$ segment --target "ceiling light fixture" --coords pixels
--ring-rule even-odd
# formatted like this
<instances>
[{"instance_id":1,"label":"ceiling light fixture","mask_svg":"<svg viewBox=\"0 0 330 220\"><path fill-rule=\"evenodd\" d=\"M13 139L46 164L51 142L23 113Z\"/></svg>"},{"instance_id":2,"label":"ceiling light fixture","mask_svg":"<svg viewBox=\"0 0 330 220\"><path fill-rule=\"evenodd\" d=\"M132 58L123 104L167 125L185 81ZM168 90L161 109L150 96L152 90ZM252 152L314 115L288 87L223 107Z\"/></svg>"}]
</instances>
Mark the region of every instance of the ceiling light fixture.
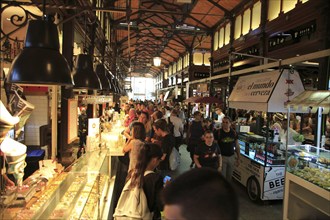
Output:
<instances>
[{"instance_id":1,"label":"ceiling light fixture","mask_svg":"<svg viewBox=\"0 0 330 220\"><path fill-rule=\"evenodd\" d=\"M33 84L56 85L61 85L72 86L74 83L68 63L59 51L60 46L57 29L50 16L45 16L45 0L43 0L43 20L30 20L29 23L26 35L24 47L22 51L14 60L9 71L8 80L10 83Z\"/></svg>"},{"instance_id":2,"label":"ceiling light fixture","mask_svg":"<svg viewBox=\"0 0 330 220\"><path fill-rule=\"evenodd\" d=\"M74 69L72 73L74 78L75 86L74 84L74 89L90 89L94 90L94 89L98 90L102 90L102 85L99 78L96 74L93 69L92 57L90 55L86 54L78 54L76 60L76 64Z\"/></svg>"},{"instance_id":3,"label":"ceiling light fixture","mask_svg":"<svg viewBox=\"0 0 330 220\"><path fill-rule=\"evenodd\" d=\"M154 66L158 66L157 67L161 65L161 57L155 57L154 56L153 61Z\"/></svg>"},{"instance_id":4,"label":"ceiling light fixture","mask_svg":"<svg viewBox=\"0 0 330 220\"><path fill-rule=\"evenodd\" d=\"M109 91L111 89L111 85L109 79L106 77L105 68L103 64L98 64L95 71L101 82L102 87L102 91Z\"/></svg>"}]
</instances>

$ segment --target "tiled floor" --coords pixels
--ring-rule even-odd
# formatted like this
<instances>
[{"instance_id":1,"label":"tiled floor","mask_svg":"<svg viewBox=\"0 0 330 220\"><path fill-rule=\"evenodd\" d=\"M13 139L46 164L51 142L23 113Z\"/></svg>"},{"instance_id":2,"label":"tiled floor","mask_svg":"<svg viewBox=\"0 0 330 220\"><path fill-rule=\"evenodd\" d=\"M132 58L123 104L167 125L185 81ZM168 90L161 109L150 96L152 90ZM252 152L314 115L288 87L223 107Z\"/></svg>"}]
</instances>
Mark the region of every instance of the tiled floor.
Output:
<instances>
[{"instance_id":1,"label":"tiled floor","mask_svg":"<svg viewBox=\"0 0 330 220\"><path fill-rule=\"evenodd\" d=\"M240 220L265 220L263 219L272 220L282 220L282 201L265 201L267 202L257 204L250 201L247 195L246 190L240 183L234 181L233 184L236 190L239 197L240 208ZM190 165L191 161L189 154L186 149L185 145L180 146L181 159L181 163L179 168L173 175L174 177L190 169Z\"/></svg>"}]
</instances>

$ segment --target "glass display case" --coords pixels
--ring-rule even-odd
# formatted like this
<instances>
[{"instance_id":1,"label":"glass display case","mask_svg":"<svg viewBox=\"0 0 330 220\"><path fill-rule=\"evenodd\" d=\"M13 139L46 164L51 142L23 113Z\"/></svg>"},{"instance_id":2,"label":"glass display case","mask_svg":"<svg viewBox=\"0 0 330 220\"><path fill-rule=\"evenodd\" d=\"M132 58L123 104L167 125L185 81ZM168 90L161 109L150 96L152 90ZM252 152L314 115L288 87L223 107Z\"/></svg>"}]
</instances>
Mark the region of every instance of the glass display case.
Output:
<instances>
[{"instance_id":1,"label":"glass display case","mask_svg":"<svg viewBox=\"0 0 330 220\"><path fill-rule=\"evenodd\" d=\"M38 193L27 203L23 209L17 210L14 216L10 216L16 219L102 219L107 218L108 211L110 205L104 205L110 202L109 196L114 180L112 177L114 172L115 167L111 166L111 157L107 148L87 153L80 158L64 172L48 182L44 189Z\"/></svg>"},{"instance_id":2,"label":"glass display case","mask_svg":"<svg viewBox=\"0 0 330 220\"><path fill-rule=\"evenodd\" d=\"M283 199L285 166L285 152L279 149L280 142L266 141L265 137L259 135L244 133L240 133L238 136L240 147L240 160L238 166L234 166L233 176L236 180L246 187L249 198L253 201L266 200L278 200Z\"/></svg>"},{"instance_id":3,"label":"glass display case","mask_svg":"<svg viewBox=\"0 0 330 220\"><path fill-rule=\"evenodd\" d=\"M319 148L309 145L288 145L286 169L285 186L286 186L285 195L283 218L286 219L329 219L330 215L330 151L325 149Z\"/></svg>"},{"instance_id":4,"label":"glass display case","mask_svg":"<svg viewBox=\"0 0 330 220\"><path fill-rule=\"evenodd\" d=\"M259 135L239 134L239 141L241 154L250 158L251 159L264 166L280 165L284 165L285 163L285 153L284 151L280 149L280 142L266 141L266 138Z\"/></svg>"}]
</instances>

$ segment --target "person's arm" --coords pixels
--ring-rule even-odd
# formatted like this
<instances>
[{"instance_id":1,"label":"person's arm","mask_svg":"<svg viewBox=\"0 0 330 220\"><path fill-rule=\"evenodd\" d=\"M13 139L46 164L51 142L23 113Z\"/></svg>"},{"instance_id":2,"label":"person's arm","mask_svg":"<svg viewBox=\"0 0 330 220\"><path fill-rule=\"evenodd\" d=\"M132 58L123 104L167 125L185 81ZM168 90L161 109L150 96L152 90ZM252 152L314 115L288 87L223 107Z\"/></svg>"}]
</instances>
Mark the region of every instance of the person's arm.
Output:
<instances>
[{"instance_id":1,"label":"person's arm","mask_svg":"<svg viewBox=\"0 0 330 220\"><path fill-rule=\"evenodd\" d=\"M218 157L219 157L219 165L218 170L221 171L222 169L222 157L220 153Z\"/></svg>"},{"instance_id":2,"label":"person's arm","mask_svg":"<svg viewBox=\"0 0 330 220\"><path fill-rule=\"evenodd\" d=\"M15 183L11 180L10 180L6 174L3 174L4 180L5 180L5 184L8 188L9 187L15 186Z\"/></svg>"},{"instance_id":3,"label":"person's arm","mask_svg":"<svg viewBox=\"0 0 330 220\"><path fill-rule=\"evenodd\" d=\"M125 144L125 145L123 149L124 154L125 153L131 151L133 143L132 142L134 141L130 140Z\"/></svg>"},{"instance_id":4,"label":"person's arm","mask_svg":"<svg viewBox=\"0 0 330 220\"><path fill-rule=\"evenodd\" d=\"M198 157L199 159L199 155L194 154L193 159L195 164L197 168L201 168L202 166L200 163Z\"/></svg>"}]
</instances>

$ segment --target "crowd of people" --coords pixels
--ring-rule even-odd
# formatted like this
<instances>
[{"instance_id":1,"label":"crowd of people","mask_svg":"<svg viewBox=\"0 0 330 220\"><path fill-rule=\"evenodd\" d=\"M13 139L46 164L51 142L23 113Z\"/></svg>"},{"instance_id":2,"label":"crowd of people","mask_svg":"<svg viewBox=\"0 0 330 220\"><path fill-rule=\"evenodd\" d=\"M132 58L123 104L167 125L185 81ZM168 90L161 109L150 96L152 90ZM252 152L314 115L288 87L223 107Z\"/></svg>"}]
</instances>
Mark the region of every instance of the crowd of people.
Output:
<instances>
[{"instance_id":1,"label":"crowd of people","mask_svg":"<svg viewBox=\"0 0 330 220\"><path fill-rule=\"evenodd\" d=\"M240 158L238 156L239 148L235 131L231 127L230 118L225 116L219 107L214 109L214 113L212 118L205 118L200 111L195 110L192 116L188 119L188 113L181 103L170 104L164 103L157 105L151 102L135 102L131 101L123 106L125 116L123 124L125 127L123 134L126 138L126 143L123 149L125 156L119 159L125 171L116 175L125 180L121 185L121 190L126 192L127 188L126 184L129 180L131 188L137 187L142 188L146 196L149 210L153 213L153 219L161 219L161 211L164 210L165 217L173 215L173 204L181 208L179 215L186 216L184 203L186 199L177 199L173 200L172 196L171 187L180 187L180 176L175 178L169 182L163 181L165 177L173 176L173 171L170 167L170 154L175 147L179 152L183 150L182 147L186 145L191 157L191 167L199 171L195 171L188 177L196 178L203 175L210 175L210 179L202 180L198 180L197 184L202 188L216 184L220 187L217 191L218 195L230 196L233 202L229 206L234 205L233 210L237 210L237 201L230 184L234 163L234 158ZM237 219L237 211L235 215L229 214L229 219ZM222 124L222 127L215 127L216 122ZM225 203L225 201L214 202L219 205ZM192 218L187 215L184 219L198 219ZM124 157L129 159L125 162ZM226 188L232 191L223 190ZM212 214L222 214L216 212ZM119 197L117 201L121 202Z\"/></svg>"},{"instance_id":2,"label":"crowd of people","mask_svg":"<svg viewBox=\"0 0 330 220\"><path fill-rule=\"evenodd\" d=\"M123 124L125 128L122 134L126 137L126 143L123 149L125 155L120 160L124 171L115 177L124 180L119 191L121 192L128 180L132 188L136 187L142 188L146 196L149 210L153 215L153 219L161 219L161 210L167 219L172 219L178 217L182 219L200 219L198 214L190 210L191 205L197 205L205 216L208 211L210 216L222 215L228 217L225 219L237 219L238 207L237 198L231 186L232 176L234 168L240 164L240 147L238 142L237 125L250 125L250 130L259 135L267 125L266 121L270 119L270 129L277 129L281 135L285 135L287 128L287 120L283 115L277 114L266 115L260 112L238 110L230 113L234 121L222 111L221 106L212 105L209 117L196 106L188 110L182 103L162 103L130 101L121 108L125 115ZM173 172L170 168L170 155L174 147L181 152L184 145L191 156L191 170L175 178L169 183L163 181L165 177L172 176ZM300 117L292 115L289 129L293 134L298 133L309 134L313 133L311 117ZM210 202L205 207L201 204L206 198L219 207L227 207L213 212L208 209ZM216 187L212 196L204 195L205 187L213 187L215 183ZM191 195L198 192L199 196L195 196L190 200ZM215 202L217 196L223 197ZM209 177L203 179L205 174ZM280 138L284 140L285 136Z\"/></svg>"}]
</instances>

